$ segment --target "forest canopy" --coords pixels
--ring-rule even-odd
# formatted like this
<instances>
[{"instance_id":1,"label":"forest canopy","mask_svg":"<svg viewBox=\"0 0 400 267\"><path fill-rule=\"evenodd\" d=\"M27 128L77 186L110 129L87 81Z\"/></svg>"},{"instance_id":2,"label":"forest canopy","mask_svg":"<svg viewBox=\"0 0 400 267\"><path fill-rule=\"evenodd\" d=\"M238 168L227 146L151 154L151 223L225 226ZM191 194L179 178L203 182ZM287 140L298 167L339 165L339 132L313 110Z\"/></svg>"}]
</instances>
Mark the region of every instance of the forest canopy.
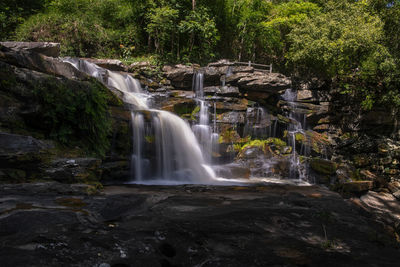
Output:
<instances>
[{"instance_id":1,"label":"forest canopy","mask_svg":"<svg viewBox=\"0 0 400 267\"><path fill-rule=\"evenodd\" d=\"M112 0L3 0L3 4L0 8L0 40L37 41L53 41L62 43L62 55L85 57L109 57L120 58L126 61L133 61L137 58L151 56L164 63L182 62L205 63L218 58L273 64L279 71L306 78L315 77L329 81L335 81L348 91L360 93L365 98L364 105L368 109L375 103L388 103L393 106L399 107L400 68L400 1L375 0Z\"/></svg>"}]
</instances>

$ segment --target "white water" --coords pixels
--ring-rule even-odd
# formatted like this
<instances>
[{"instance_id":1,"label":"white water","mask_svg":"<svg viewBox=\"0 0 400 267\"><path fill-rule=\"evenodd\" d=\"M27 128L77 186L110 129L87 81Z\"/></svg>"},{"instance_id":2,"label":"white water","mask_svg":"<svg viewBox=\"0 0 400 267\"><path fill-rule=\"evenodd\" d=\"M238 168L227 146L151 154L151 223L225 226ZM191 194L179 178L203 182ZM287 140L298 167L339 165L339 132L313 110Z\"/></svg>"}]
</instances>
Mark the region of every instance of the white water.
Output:
<instances>
[{"instance_id":1,"label":"white water","mask_svg":"<svg viewBox=\"0 0 400 267\"><path fill-rule=\"evenodd\" d=\"M79 70L84 72L91 76L96 78L107 86L112 87L123 93L123 99L125 103L130 104L132 111L133 150L131 163L133 183L148 183L145 181L152 181L155 183L164 183L168 184L181 183L210 183L215 176L212 170L206 165L200 148L195 136L187 123L177 116L169 112L149 108L148 101L150 97L142 91L140 84L137 80L126 74L107 70L87 61L75 58L65 58L64 61L69 63ZM146 135L152 132L154 133L155 153L155 159L151 160L145 156L145 143ZM203 87L203 80L201 77L196 83L199 89ZM150 114L150 120L144 116L143 113ZM153 165L156 170L153 170Z\"/></svg>"},{"instance_id":2,"label":"white water","mask_svg":"<svg viewBox=\"0 0 400 267\"><path fill-rule=\"evenodd\" d=\"M205 100L204 95L204 74L200 72L193 74L193 86L192 90L195 92L196 100L199 106L199 121L197 125L193 125L192 129L200 144L206 163L211 164L212 162L213 155L218 152L218 146L219 136L217 131L216 122L216 106L214 102L213 109L213 127L211 127L210 122L209 102Z\"/></svg>"},{"instance_id":3,"label":"white water","mask_svg":"<svg viewBox=\"0 0 400 267\"><path fill-rule=\"evenodd\" d=\"M282 96L282 97L288 104L290 106L289 117L291 121L288 127L288 143L292 148L292 154L290 160L290 178L294 179L297 178L301 180L307 180L307 169L301 161L299 156L296 150L296 134L300 134L307 138L306 131L306 118L305 114L296 113L294 110L296 109L297 91L288 88ZM308 156L309 152L307 150L307 146L302 142L300 150L300 154Z\"/></svg>"}]
</instances>

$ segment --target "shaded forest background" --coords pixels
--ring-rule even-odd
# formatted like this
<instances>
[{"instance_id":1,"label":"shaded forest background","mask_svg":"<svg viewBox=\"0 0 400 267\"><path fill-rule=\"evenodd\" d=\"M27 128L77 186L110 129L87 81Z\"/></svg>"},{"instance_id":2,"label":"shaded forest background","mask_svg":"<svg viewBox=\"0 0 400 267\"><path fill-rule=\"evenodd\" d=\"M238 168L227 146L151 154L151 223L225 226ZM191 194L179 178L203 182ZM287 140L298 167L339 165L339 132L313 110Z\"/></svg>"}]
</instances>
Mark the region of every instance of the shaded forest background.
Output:
<instances>
[{"instance_id":1,"label":"shaded forest background","mask_svg":"<svg viewBox=\"0 0 400 267\"><path fill-rule=\"evenodd\" d=\"M142 60L151 60L158 63L190 62L203 64L220 58L269 64L273 63L276 69L284 73L304 79L317 78L339 87L343 93L356 94L363 99L362 104L364 109L371 109L375 104L391 107L396 115L400 104L400 1L374 0L270 0L59 0L2 0L0 7L0 39L4 41L8 40L27 41L52 41L62 43L62 55L85 57L119 58L129 63Z\"/></svg>"}]
</instances>

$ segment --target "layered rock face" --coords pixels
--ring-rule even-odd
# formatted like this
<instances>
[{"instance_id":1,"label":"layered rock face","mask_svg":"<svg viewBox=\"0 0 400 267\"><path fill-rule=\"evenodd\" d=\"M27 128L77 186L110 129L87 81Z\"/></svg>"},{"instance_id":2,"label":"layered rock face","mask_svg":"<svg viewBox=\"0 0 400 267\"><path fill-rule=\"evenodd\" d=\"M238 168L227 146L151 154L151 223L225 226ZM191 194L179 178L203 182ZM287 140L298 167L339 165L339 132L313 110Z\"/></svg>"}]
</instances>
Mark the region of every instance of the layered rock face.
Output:
<instances>
[{"instance_id":1,"label":"layered rock face","mask_svg":"<svg viewBox=\"0 0 400 267\"><path fill-rule=\"evenodd\" d=\"M10 47L0 46L0 149L0 181L19 182L38 180L53 180L70 183L77 182L95 182L100 180L103 172L107 174L110 167L120 172L129 173L128 162L130 151L129 146L130 142L130 111L124 108L120 100L101 84L57 58L49 57L36 51L52 54L48 51L60 46L46 44L24 45ZM112 125L105 145L110 147L106 152L106 158L89 156L97 153L86 150L88 137L84 125L77 123L86 115L80 112L85 110L85 105L68 101L77 101L86 97L87 105L91 105L101 98L96 98L101 90L107 102L103 104L104 114L97 110L97 114L104 116L98 121L87 121L87 123L103 123L103 119ZM64 144L62 138L68 138L69 144ZM115 161L119 167L115 168ZM87 119L96 118L88 116Z\"/></svg>"},{"instance_id":2,"label":"layered rock face","mask_svg":"<svg viewBox=\"0 0 400 267\"><path fill-rule=\"evenodd\" d=\"M312 182L328 184L345 193L362 193L370 189L384 187L393 194L398 194L399 164L399 142L387 134L394 132L395 118L382 108L367 112L355 113L357 102L335 90L332 86L317 80L304 82L294 81L282 74L256 70L250 66L240 66L226 60L212 63L206 67L182 65L166 66L161 70L147 62L137 63L127 66L116 60L88 60L111 70L128 72L140 81L142 85L151 95L156 107L176 113L191 124L199 120L199 110L193 90L193 76L200 71L204 78L204 98L209 106L209 120L219 132L219 150L212 155L214 163L227 164L227 169L219 169L221 173L229 174L233 177L266 176L285 178L293 175L293 163L297 164L294 177L305 176ZM0 65L3 71L2 83L0 93L0 118L2 131L7 134L15 134L15 140L21 140L19 136L40 142L44 141L45 146L34 153L49 155L59 148L57 142L45 140L50 136L35 119L41 111L41 104L36 101L33 93L35 84L50 88L52 79L72 87L86 87L90 85L87 75L78 71L70 65L48 55L55 55L48 51L58 46L50 44L8 44L12 49L0 46ZM55 156L38 156L40 163L35 165L41 175L31 175L29 170L9 167L0 173L3 180L14 176L23 181L27 177L39 177L45 172L49 179L56 179L60 169L68 169L67 174L58 175L70 181L75 181L81 177L96 177L101 175L111 180L129 176L129 156L131 152L130 113L115 97L108 104L112 120L112 133L109 137L111 148L99 164L96 158L84 160L83 154L72 149ZM94 170L91 174L81 175L83 167ZM25 156L26 161L21 161L20 166L31 166ZM117 97L118 92L110 88ZM2 152L6 158L9 152ZM293 92L295 97L287 97ZM40 54L34 51L45 51Z\"/></svg>"},{"instance_id":3,"label":"layered rock face","mask_svg":"<svg viewBox=\"0 0 400 267\"><path fill-rule=\"evenodd\" d=\"M298 156L302 155L311 181L331 185L345 194L362 193L374 188L385 187L393 193L398 192L399 188L394 186L400 178L398 148L400 144L392 133L396 133L396 116L381 107L376 107L371 111L363 111L358 100L337 91L333 85L314 79L307 81L293 81L281 74L256 71L253 67L239 66L226 60L221 60L206 67L179 65L164 67L163 71L168 85L158 84L171 92L168 99L161 103L166 109L181 114L184 118L195 120L193 97L188 91L192 90L193 73L200 72L204 73L204 94L216 111L216 121L220 134L220 162L231 162L233 158L244 166L249 166L255 176L276 175L283 177L287 176L289 166L287 162L294 149L298 150ZM289 141L288 128L301 117L303 129L292 136L295 142ZM296 91L296 97L288 102L284 94L289 87ZM268 173L262 172L260 167L267 161L275 162ZM250 145L247 137L265 140L272 138L266 142ZM284 142L277 146L273 138L278 138ZM228 171L233 177L237 171ZM237 170L237 164L231 168ZM238 173L244 173L242 168Z\"/></svg>"}]
</instances>

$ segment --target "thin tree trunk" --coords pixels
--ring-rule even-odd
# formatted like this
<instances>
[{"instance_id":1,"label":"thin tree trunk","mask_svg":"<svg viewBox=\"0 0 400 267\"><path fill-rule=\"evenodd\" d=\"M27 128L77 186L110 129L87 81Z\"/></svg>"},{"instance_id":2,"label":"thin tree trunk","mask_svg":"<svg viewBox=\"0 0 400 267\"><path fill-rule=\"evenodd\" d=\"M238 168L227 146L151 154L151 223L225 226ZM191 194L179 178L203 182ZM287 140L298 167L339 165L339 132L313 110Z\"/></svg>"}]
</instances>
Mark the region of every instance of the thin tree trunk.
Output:
<instances>
[{"instance_id":1,"label":"thin tree trunk","mask_svg":"<svg viewBox=\"0 0 400 267\"><path fill-rule=\"evenodd\" d=\"M192 0L192 6L193 12L195 10L196 4L196 0Z\"/></svg>"}]
</instances>

